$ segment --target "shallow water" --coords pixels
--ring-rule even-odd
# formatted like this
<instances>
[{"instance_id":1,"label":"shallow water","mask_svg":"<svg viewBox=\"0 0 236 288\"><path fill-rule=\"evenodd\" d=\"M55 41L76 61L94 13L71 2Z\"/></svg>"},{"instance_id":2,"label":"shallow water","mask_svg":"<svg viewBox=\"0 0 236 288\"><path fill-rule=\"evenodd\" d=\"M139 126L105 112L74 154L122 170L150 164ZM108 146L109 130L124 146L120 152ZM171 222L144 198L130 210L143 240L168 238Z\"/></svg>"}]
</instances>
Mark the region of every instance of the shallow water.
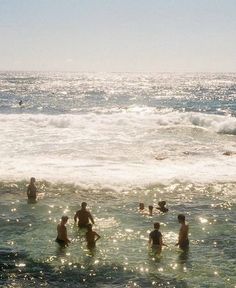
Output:
<instances>
[{"instance_id":1,"label":"shallow water","mask_svg":"<svg viewBox=\"0 0 236 288\"><path fill-rule=\"evenodd\" d=\"M1 72L0 77L0 221L0 287L220 287L236 287L236 250L235 246L236 212L236 153L236 74L133 74L125 73L103 74ZM87 202L96 222L94 228L101 236L93 253L87 251L83 233L74 226L73 217L83 201ZM164 240L168 246L163 249L161 257L155 258L147 248L148 236L156 220L160 222ZM186 255L173 245L177 242L179 226L176 216L184 212L190 225L190 250ZM72 242L68 248L60 250L55 242L57 222L64 213L70 217L67 227L69 236ZM159 200L166 200L169 212L165 214L156 213L151 217L138 211L139 202L144 202L146 207L151 204L156 207ZM31 176L36 177L39 194L38 204L26 204L26 187ZM19 100L23 100L22 108L18 104Z\"/></svg>"},{"instance_id":2,"label":"shallow water","mask_svg":"<svg viewBox=\"0 0 236 288\"><path fill-rule=\"evenodd\" d=\"M27 287L35 285L46 287L93 287L157 287L233 287L236 281L235 260L235 193L233 199L228 191L234 192L236 187L235 183L199 186L186 183L173 183L167 186L161 185L155 187L125 191L83 190L78 186L46 183L40 182L41 191L46 191L45 195L35 204L27 204L25 199L24 182L16 183L1 183L1 191L9 189L7 193L1 195L1 225L0 233L2 241L1 256L1 283L11 288L15 282L20 287ZM89 208L95 217L96 224L93 228L103 237L97 244L97 249L92 254L87 250L83 235L73 224L73 216L79 205L85 199L89 204ZM147 248L148 235L155 221L161 222L161 230L168 247L164 247L161 258L155 258ZM184 212L190 224L190 250L186 255L174 246L177 240L179 226L175 215ZM67 249L60 250L54 241L56 234L56 224L62 214L66 214L71 218L67 227L69 236L73 241ZM166 199L170 210L167 214L156 213L151 217L138 211L138 205L139 201L156 206L159 199Z\"/></svg>"}]
</instances>

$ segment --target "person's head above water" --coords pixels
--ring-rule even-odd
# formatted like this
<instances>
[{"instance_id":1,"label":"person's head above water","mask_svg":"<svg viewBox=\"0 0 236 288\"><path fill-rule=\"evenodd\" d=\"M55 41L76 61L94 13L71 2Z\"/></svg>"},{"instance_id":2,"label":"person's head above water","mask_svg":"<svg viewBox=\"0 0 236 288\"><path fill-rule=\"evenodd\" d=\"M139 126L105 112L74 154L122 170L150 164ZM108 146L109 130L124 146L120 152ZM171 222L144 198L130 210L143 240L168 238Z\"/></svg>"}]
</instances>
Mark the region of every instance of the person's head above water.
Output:
<instances>
[{"instance_id":1,"label":"person's head above water","mask_svg":"<svg viewBox=\"0 0 236 288\"><path fill-rule=\"evenodd\" d=\"M68 220L69 219L68 216L64 215L61 217L61 221L64 223L66 223Z\"/></svg>"},{"instance_id":2,"label":"person's head above water","mask_svg":"<svg viewBox=\"0 0 236 288\"><path fill-rule=\"evenodd\" d=\"M36 181L35 177L31 177L30 180L31 183L37 182Z\"/></svg>"},{"instance_id":3,"label":"person's head above water","mask_svg":"<svg viewBox=\"0 0 236 288\"><path fill-rule=\"evenodd\" d=\"M152 211L153 210L153 206L151 205L148 206L149 211Z\"/></svg>"},{"instance_id":4,"label":"person's head above water","mask_svg":"<svg viewBox=\"0 0 236 288\"><path fill-rule=\"evenodd\" d=\"M139 203L139 208L140 210L144 210L144 203Z\"/></svg>"},{"instance_id":5,"label":"person's head above water","mask_svg":"<svg viewBox=\"0 0 236 288\"><path fill-rule=\"evenodd\" d=\"M178 218L179 223L181 223L185 222L185 215L184 214L180 214L179 213Z\"/></svg>"},{"instance_id":6,"label":"person's head above water","mask_svg":"<svg viewBox=\"0 0 236 288\"><path fill-rule=\"evenodd\" d=\"M87 226L88 231L91 231L92 229L92 224L89 223Z\"/></svg>"},{"instance_id":7,"label":"person's head above water","mask_svg":"<svg viewBox=\"0 0 236 288\"><path fill-rule=\"evenodd\" d=\"M86 208L87 204L86 202L82 202L81 205L82 208Z\"/></svg>"},{"instance_id":8,"label":"person's head above water","mask_svg":"<svg viewBox=\"0 0 236 288\"><path fill-rule=\"evenodd\" d=\"M164 207L166 205L166 201L159 201L158 204L160 207Z\"/></svg>"},{"instance_id":9,"label":"person's head above water","mask_svg":"<svg viewBox=\"0 0 236 288\"><path fill-rule=\"evenodd\" d=\"M159 222L155 222L154 225L154 229L159 229L160 227L160 223Z\"/></svg>"}]
</instances>

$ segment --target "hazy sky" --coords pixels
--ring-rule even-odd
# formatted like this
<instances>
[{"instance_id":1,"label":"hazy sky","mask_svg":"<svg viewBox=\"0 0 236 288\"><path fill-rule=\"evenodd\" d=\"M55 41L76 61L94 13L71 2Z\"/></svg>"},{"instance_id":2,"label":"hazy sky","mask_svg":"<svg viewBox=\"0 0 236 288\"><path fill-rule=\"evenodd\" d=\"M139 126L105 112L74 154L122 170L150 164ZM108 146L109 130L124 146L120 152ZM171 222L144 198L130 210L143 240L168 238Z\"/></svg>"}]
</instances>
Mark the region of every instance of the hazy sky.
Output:
<instances>
[{"instance_id":1,"label":"hazy sky","mask_svg":"<svg viewBox=\"0 0 236 288\"><path fill-rule=\"evenodd\" d=\"M196 71L229 72L236 72L236 0L0 0L0 70L53 70L86 71L109 71L192 72Z\"/></svg>"}]
</instances>

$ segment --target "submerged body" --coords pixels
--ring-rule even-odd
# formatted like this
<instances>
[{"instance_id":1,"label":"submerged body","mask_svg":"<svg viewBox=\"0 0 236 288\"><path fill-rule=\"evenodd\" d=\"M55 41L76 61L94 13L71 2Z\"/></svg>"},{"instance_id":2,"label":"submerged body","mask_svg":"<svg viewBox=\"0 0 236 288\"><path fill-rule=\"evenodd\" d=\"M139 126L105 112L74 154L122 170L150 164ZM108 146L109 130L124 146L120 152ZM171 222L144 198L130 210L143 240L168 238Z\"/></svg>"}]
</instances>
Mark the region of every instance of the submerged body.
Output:
<instances>
[{"instance_id":1,"label":"submerged body","mask_svg":"<svg viewBox=\"0 0 236 288\"><path fill-rule=\"evenodd\" d=\"M66 216L62 216L61 221L57 226L57 237L55 241L62 247L66 247L70 243L70 239L69 241L67 234L67 230L66 226L65 226L68 220L68 217Z\"/></svg>"},{"instance_id":2,"label":"submerged body","mask_svg":"<svg viewBox=\"0 0 236 288\"><path fill-rule=\"evenodd\" d=\"M37 189L35 185L36 180L33 176L30 180L30 182L27 188L27 192L28 202L31 203L35 203L37 200Z\"/></svg>"},{"instance_id":3,"label":"submerged body","mask_svg":"<svg viewBox=\"0 0 236 288\"><path fill-rule=\"evenodd\" d=\"M189 242L188 235L189 227L188 223L185 222L185 216L183 214L179 214L178 216L178 220L181 225L180 228L179 232L178 241L176 244L176 246L180 246L178 247L183 250L187 250L189 247Z\"/></svg>"},{"instance_id":4,"label":"submerged body","mask_svg":"<svg viewBox=\"0 0 236 288\"><path fill-rule=\"evenodd\" d=\"M90 249L96 248L95 247L96 245L96 241L100 239L100 235L96 234L98 233L92 230L92 225L90 224L89 223L87 227L88 229L88 230L86 234L87 248Z\"/></svg>"},{"instance_id":5,"label":"submerged body","mask_svg":"<svg viewBox=\"0 0 236 288\"><path fill-rule=\"evenodd\" d=\"M94 224L94 220L91 214L86 208L87 204L86 202L82 202L81 207L81 209L77 211L75 215L74 214L74 219L75 223L76 223L78 219L78 227L81 228L87 228L90 220L92 224Z\"/></svg>"}]
</instances>

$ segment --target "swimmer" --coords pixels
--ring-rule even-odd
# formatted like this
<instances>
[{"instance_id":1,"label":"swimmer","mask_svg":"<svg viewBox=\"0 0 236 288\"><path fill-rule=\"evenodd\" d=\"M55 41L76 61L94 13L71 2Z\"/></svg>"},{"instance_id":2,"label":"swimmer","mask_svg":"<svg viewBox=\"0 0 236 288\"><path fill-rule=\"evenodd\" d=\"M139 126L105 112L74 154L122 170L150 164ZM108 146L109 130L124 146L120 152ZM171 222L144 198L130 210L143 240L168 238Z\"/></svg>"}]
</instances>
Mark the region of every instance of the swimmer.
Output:
<instances>
[{"instance_id":1,"label":"swimmer","mask_svg":"<svg viewBox=\"0 0 236 288\"><path fill-rule=\"evenodd\" d=\"M20 105L18 106L22 106L23 102L21 99L18 104Z\"/></svg>"},{"instance_id":2,"label":"swimmer","mask_svg":"<svg viewBox=\"0 0 236 288\"><path fill-rule=\"evenodd\" d=\"M165 207L166 203L166 201L159 201L158 204L159 207L157 207L155 208L164 213L168 212L169 209Z\"/></svg>"},{"instance_id":3,"label":"swimmer","mask_svg":"<svg viewBox=\"0 0 236 288\"><path fill-rule=\"evenodd\" d=\"M75 224L76 223L78 218L78 227L81 228L87 228L89 223L89 219L92 223L92 224L96 224L94 222L94 220L91 214L86 208L87 204L86 202L82 202L81 207L81 209L77 211L74 217Z\"/></svg>"},{"instance_id":4,"label":"swimmer","mask_svg":"<svg viewBox=\"0 0 236 288\"><path fill-rule=\"evenodd\" d=\"M27 188L28 203L36 203L37 195L37 189L35 185L36 180L33 176L32 178L31 176L30 183Z\"/></svg>"},{"instance_id":5,"label":"swimmer","mask_svg":"<svg viewBox=\"0 0 236 288\"><path fill-rule=\"evenodd\" d=\"M149 216L153 216L153 206L151 205L148 206L149 212Z\"/></svg>"},{"instance_id":6,"label":"swimmer","mask_svg":"<svg viewBox=\"0 0 236 288\"><path fill-rule=\"evenodd\" d=\"M152 249L155 254L160 254L162 250L162 246L167 246L167 245L163 243L162 236L161 232L159 231L160 227L160 223L159 222L155 222L157 223L154 223L154 229L149 235L149 245Z\"/></svg>"},{"instance_id":7,"label":"swimmer","mask_svg":"<svg viewBox=\"0 0 236 288\"><path fill-rule=\"evenodd\" d=\"M228 151L224 152L223 155L227 156L231 156L235 154L236 154L236 152Z\"/></svg>"},{"instance_id":8,"label":"swimmer","mask_svg":"<svg viewBox=\"0 0 236 288\"><path fill-rule=\"evenodd\" d=\"M92 230L92 224L88 224L87 227L88 230L86 234L87 247L88 249L92 249L95 248L97 240L99 240L101 237L96 232Z\"/></svg>"},{"instance_id":9,"label":"swimmer","mask_svg":"<svg viewBox=\"0 0 236 288\"><path fill-rule=\"evenodd\" d=\"M68 218L67 216L63 216L61 217L61 221L57 226L57 237L55 241L62 247L65 248L63 247L69 246L67 245L72 242L67 238L67 230L66 226L65 226L68 220Z\"/></svg>"},{"instance_id":10,"label":"swimmer","mask_svg":"<svg viewBox=\"0 0 236 288\"><path fill-rule=\"evenodd\" d=\"M145 207L144 208L144 203L139 203L139 210L142 211L143 211Z\"/></svg>"},{"instance_id":11,"label":"swimmer","mask_svg":"<svg viewBox=\"0 0 236 288\"><path fill-rule=\"evenodd\" d=\"M178 222L181 224L179 232L178 243L177 242L175 246L179 246L179 248L183 250L187 250L189 247L189 242L188 235L189 227L188 223L185 222L185 215L181 214L179 214L178 217Z\"/></svg>"}]
</instances>

